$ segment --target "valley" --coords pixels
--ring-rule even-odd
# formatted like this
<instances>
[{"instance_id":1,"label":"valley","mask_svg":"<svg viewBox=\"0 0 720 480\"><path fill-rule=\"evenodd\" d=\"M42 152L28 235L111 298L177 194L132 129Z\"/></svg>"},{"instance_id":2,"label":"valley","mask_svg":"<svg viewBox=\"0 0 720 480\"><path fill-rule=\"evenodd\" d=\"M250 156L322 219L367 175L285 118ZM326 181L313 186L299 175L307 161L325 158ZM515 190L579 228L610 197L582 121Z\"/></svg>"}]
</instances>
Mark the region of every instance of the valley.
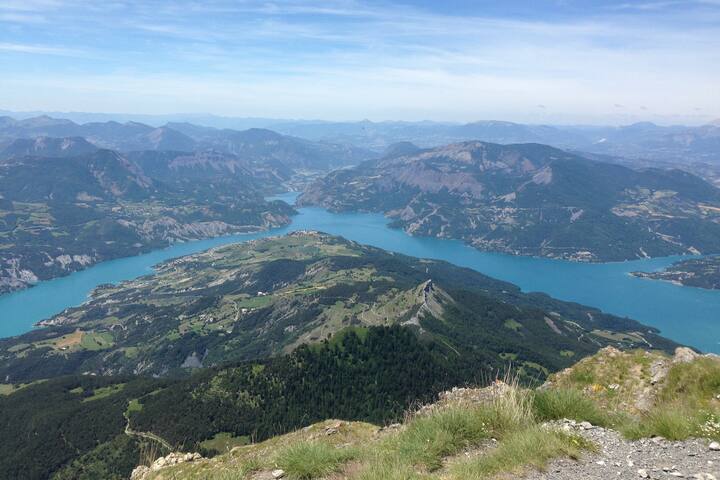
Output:
<instances>
[{"instance_id":1,"label":"valley","mask_svg":"<svg viewBox=\"0 0 720 480\"><path fill-rule=\"evenodd\" d=\"M720 57L720 0L494 2L405 0L204 0L92 2L61 0L0 0L0 480L720 480Z\"/></svg>"},{"instance_id":2,"label":"valley","mask_svg":"<svg viewBox=\"0 0 720 480\"><path fill-rule=\"evenodd\" d=\"M559 299L594 306L606 312L635 319L658 328L668 337L710 352L717 352L720 333L713 320L720 312L720 298L715 291L679 287L668 282L646 281L630 275L631 271L651 271L667 267L680 258L676 257L648 259L617 263L583 263L483 252L453 240L409 236L401 230L388 227L388 219L378 214L348 213L334 213L318 208L299 208L288 226L252 234L234 235L175 244L167 249L155 250L146 254L100 263L66 277L40 283L32 288L0 296L0 308L5 314L0 325L0 336L18 335L32 330L34 324L84 303L93 289L104 284L114 284L152 273L154 265L184 255L200 252L213 247L301 230L319 230L369 245L417 257L444 260L520 286L524 292L543 292ZM269 200L281 199L292 204L297 193L268 197Z\"/></svg>"},{"instance_id":3,"label":"valley","mask_svg":"<svg viewBox=\"0 0 720 480\"><path fill-rule=\"evenodd\" d=\"M688 173L650 168L639 171L539 145L495 145L476 141L423 150L408 142L390 146L382 157L369 151L295 138L264 130L230 131L180 124L155 129L139 124L77 124L48 119L35 119L0 128L8 136L0 153L3 284L2 313L0 349L0 419L5 425L1 469L17 478L66 480L127 477L141 458L183 450L182 458L210 457L331 418L380 424L397 421L417 404L435 401L443 390L460 385L481 385L511 368L517 384L531 386L597 352L613 348L671 352L682 342L716 352L720 335L708 320L720 311L720 297L711 292L646 281L629 273L674 266L672 254L713 250L720 203L717 189ZM18 460L50 451L30 469L17 470ZM24 128L40 137L12 139ZM46 401L54 402L52 412L38 417Z\"/></svg>"},{"instance_id":4,"label":"valley","mask_svg":"<svg viewBox=\"0 0 720 480\"><path fill-rule=\"evenodd\" d=\"M284 136L268 130L254 129L243 131L210 129L187 124L175 125L179 130L152 127L142 124L113 122L77 124L68 120L40 117L22 120L2 117L0 121L0 293L14 291L112 259L131 256L190 240L261 231L287 224L294 211L283 203L264 202L263 196L303 185L330 169L367 159L371 154L360 149Z\"/></svg>"}]
</instances>

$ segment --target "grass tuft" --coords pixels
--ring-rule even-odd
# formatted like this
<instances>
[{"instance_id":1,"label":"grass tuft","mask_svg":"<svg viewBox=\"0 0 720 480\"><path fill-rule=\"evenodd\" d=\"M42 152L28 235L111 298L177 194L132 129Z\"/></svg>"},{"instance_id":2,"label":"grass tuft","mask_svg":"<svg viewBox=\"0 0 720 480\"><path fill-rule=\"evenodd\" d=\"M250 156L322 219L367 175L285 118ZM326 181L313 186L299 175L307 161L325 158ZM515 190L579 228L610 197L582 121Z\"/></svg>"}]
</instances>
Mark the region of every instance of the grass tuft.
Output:
<instances>
[{"instance_id":1,"label":"grass tuft","mask_svg":"<svg viewBox=\"0 0 720 480\"><path fill-rule=\"evenodd\" d=\"M441 467L443 457L454 453L470 445L476 444L482 440L489 438L490 426L490 414L485 409L477 408L450 407L427 415L415 417L406 428L395 437L386 442L382 448L403 459L407 464L421 466L430 471L435 470Z\"/></svg>"},{"instance_id":2,"label":"grass tuft","mask_svg":"<svg viewBox=\"0 0 720 480\"><path fill-rule=\"evenodd\" d=\"M275 463L286 472L288 479L309 480L324 477L340 470L343 464L357 457L357 450L349 448L337 448L324 442L314 441L301 441L282 448L275 457Z\"/></svg>"},{"instance_id":3,"label":"grass tuft","mask_svg":"<svg viewBox=\"0 0 720 480\"><path fill-rule=\"evenodd\" d=\"M594 425L603 426L608 426L611 422L609 417L599 409L596 403L585 395L580 391L573 389L559 389L557 390L550 390L536 391L533 396L533 410L537 419L541 421L559 420L565 418L580 421L588 421Z\"/></svg>"},{"instance_id":4,"label":"grass tuft","mask_svg":"<svg viewBox=\"0 0 720 480\"><path fill-rule=\"evenodd\" d=\"M582 437L556 430L549 430L538 425L514 432L502 441L497 448L481 456L455 464L452 469L453 478L462 479L483 479L499 473L509 473L518 472L528 467L544 470L548 462L554 458L564 456L575 459L579 458L584 450L592 450L593 446Z\"/></svg>"}]
</instances>

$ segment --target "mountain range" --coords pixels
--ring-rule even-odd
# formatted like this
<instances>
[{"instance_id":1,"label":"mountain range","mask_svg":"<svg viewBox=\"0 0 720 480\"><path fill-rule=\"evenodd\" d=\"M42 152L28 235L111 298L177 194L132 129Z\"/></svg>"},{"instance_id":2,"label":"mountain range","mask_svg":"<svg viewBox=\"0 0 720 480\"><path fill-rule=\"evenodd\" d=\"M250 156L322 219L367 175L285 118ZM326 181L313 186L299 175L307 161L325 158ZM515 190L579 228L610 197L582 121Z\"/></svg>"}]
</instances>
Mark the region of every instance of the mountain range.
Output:
<instances>
[{"instance_id":1,"label":"mountain range","mask_svg":"<svg viewBox=\"0 0 720 480\"><path fill-rule=\"evenodd\" d=\"M282 133L315 140L363 145L377 149L382 149L401 141L409 141L426 148L452 143L474 140L503 144L520 143L541 143L564 149L623 157L640 161L645 160L686 165L694 163L707 163L716 165L720 163L720 126L715 122L700 126L661 126L646 122L622 126L559 126L523 124L499 121L481 121L464 124L446 124L430 122L374 122L365 121L346 123L316 122L281 123L270 127Z\"/></svg>"},{"instance_id":2,"label":"mountain range","mask_svg":"<svg viewBox=\"0 0 720 480\"><path fill-rule=\"evenodd\" d=\"M335 211L357 210L383 212L393 220L393 224L411 234L462 239L478 248L517 254L590 261L612 261L687 253L711 253L720 251L720 190L686 171L653 169L634 170L620 165L589 160L578 155L540 144L501 145L475 141L424 149L407 144L392 149L389 156L354 167L333 172L311 184L298 200L300 205L319 205Z\"/></svg>"},{"instance_id":3,"label":"mountain range","mask_svg":"<svg viewBox=\"0 0 720 480\"><path fill-rule=\"evenodd\" d=\"M39 137L61 138L66 137L80 137L99 148L111 149L123 152L136 151L165 151L188 152L210 150L241 156L246 160L281 162L289 168L300 170L326 170L358 163L374 156L372 152L353 146L306 140L279 134L270 130L254 128L242 131L202 127L186 123L174 123L159 127L155 127L135 122L120 123L115 121L79 124L68 120L44 116L20 120L9 117L0 117L0 146L4 145L11 150L4 155L21 151L24 145ZM21 138L21 144L6 146Z\"/></svg>"},{"instance_id":4,"label":"mountain range","mask_svg":"<svg viewBox=\"0 0 720 480\"><path fill-rule=\"evenodd\" d=\"M368 149L378 152L397 142L408 141L425 148L472 140L503 144L516 143L541 143L559 148L645 161L683 165L698 163L717 165L720 161L720 124L718 120L697 126L673 125L666 126L643 122L617 126L559 125L527 124L493 120L477 121L463 124L448 122L373 121L341 122L310 120L288 120L257 118L228 118L197 115L151 116L95 115L63 115L86 123L79 124L65 119L55 119L43 114L33 117L23 116L23 120L15 120L10 116L0 117L0 142L4 137L67 136L82 136L88 138L96 138L98 145L122 150L169 149L188 151L189 142L201 142L205 148L222 137L241 130L265 129L289 136L336 145L363 146L352 155L365 156ZM147 124L131 120L120 123L115 118L144 120ZM181 144L187 148L177 148Z\"/></svg>"}]
</instances>

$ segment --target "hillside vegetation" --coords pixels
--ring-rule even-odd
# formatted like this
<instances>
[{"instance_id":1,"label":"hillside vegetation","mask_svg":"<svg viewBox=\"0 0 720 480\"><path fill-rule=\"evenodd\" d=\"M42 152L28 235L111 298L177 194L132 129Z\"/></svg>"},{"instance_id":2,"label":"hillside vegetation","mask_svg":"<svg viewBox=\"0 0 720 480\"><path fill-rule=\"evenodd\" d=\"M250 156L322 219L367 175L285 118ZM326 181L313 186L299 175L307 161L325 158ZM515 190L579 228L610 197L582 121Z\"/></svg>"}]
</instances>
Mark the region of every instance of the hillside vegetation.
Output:
<instances>
[{"instance_id":1,"label":"hillside vegetation","mask_svg":"<svg viewBox=\"0 0 720 480\"><path fill-rule=\"evenodd\" d=\"M132 255L167 246L174 242L211 237L225 234L258 231L283 225L289 222L294 210L282 202L266 202L263 198L262 183L247 175L235 179L208 177L204 181L186 182L163 182L148 176L140 167L117 152L106 150L95 151L63 158L36 156L20 156L0 161L0 293L27 287L39 281L65 275L105 260Z\"/></svg>"},{"instance_id":2,"label":"hillside vegetation","mask_svg":"<svg viewBox=\"0 0 720 480\"><path fill-rule=\"evenodd\" d=\"M7 383L20 383L60 374L85 373L171 375L228 362L259 359L293 351L298 345L322 341L345 328L401 325L413 330L421 341L467 376L515 362L525 378L541 378L608 344L626 347L647 346L669 350L676 346L649 327L576 304L554 300L544 294L524 294L515 286L445 262L406 257L323 234L305 232L224 247L162 263L155 274L117 285L99 287L88 302L42 322L47 327L10 339L0 340L0 376Z\"/></svg>"},{"instance_id":3,"label":"hillside vegetation","mask_svg":"<svg viewBox=\"0 0 720 480\"><path fill-rule=\"evenodd\" d=\"M632 274L639 277L648 279L668 281L683 285L709 289L720 289L720 256L709 256L707 257L690 259L677 262L666 268L660 271L652 272L633 272Z\"/></svg>"},{"instance_id":4,"label":"hillside vegetation","mask_svg":"<svg viewBox=\"0 0 720 480\"><path fill-rule=\"evenodd\" d=\"M189 463L172 456L136 470L132 478L147 480L174 479L252 479L275 478L304 479L481 479L510 473L516 476L537 469L543 469L555 458L581 459L602 452L606 439L603 429L594 437L599 444L588 439L587 432L599 427L618 428L628 441L646 437L660 437L677 442L696 437L709 441L720 439L717 416L720 412L720 361L714 357L699 357L687 349L679 349L674 358L658 352L637 351L622 352L609 347L553 377L538 390L528 390L514 383L498 382L484 389L454 389L441 395L439 402L408 412L403 423L380 428L364 423L329 420L253 445L232 447L229 452L211 459L194 458ZM651 441L666 457L674 454L669 446ZM697 461L696 471L715 471L711 461L706 466ZM643 468L632 477L648 478ZM713 478L700 473L693 478Z\"/></svg>"}]
</instances>

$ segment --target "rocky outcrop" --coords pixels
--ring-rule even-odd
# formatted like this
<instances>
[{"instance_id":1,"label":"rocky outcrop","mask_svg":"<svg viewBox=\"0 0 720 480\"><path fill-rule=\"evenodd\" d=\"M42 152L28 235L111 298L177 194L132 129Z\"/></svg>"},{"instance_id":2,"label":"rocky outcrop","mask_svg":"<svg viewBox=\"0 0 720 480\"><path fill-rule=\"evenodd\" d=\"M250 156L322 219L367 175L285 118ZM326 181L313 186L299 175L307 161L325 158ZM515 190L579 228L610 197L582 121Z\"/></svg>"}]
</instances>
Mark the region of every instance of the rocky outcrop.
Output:
<instances>
[{"instance_id":1,"label":"rocky outcrop","mask_svg":"<svg viewBox=\"0 0 720 480\"><path fill-rule=\"evenodd\" d=\"M174 452L162 457L158 458L149 466L139 466L134 469L129 480L144 480L149 477L150 474L159 470L184 463L193 462L204 458L198 453L190 453Z\"/></svg>"}]
</instances>

